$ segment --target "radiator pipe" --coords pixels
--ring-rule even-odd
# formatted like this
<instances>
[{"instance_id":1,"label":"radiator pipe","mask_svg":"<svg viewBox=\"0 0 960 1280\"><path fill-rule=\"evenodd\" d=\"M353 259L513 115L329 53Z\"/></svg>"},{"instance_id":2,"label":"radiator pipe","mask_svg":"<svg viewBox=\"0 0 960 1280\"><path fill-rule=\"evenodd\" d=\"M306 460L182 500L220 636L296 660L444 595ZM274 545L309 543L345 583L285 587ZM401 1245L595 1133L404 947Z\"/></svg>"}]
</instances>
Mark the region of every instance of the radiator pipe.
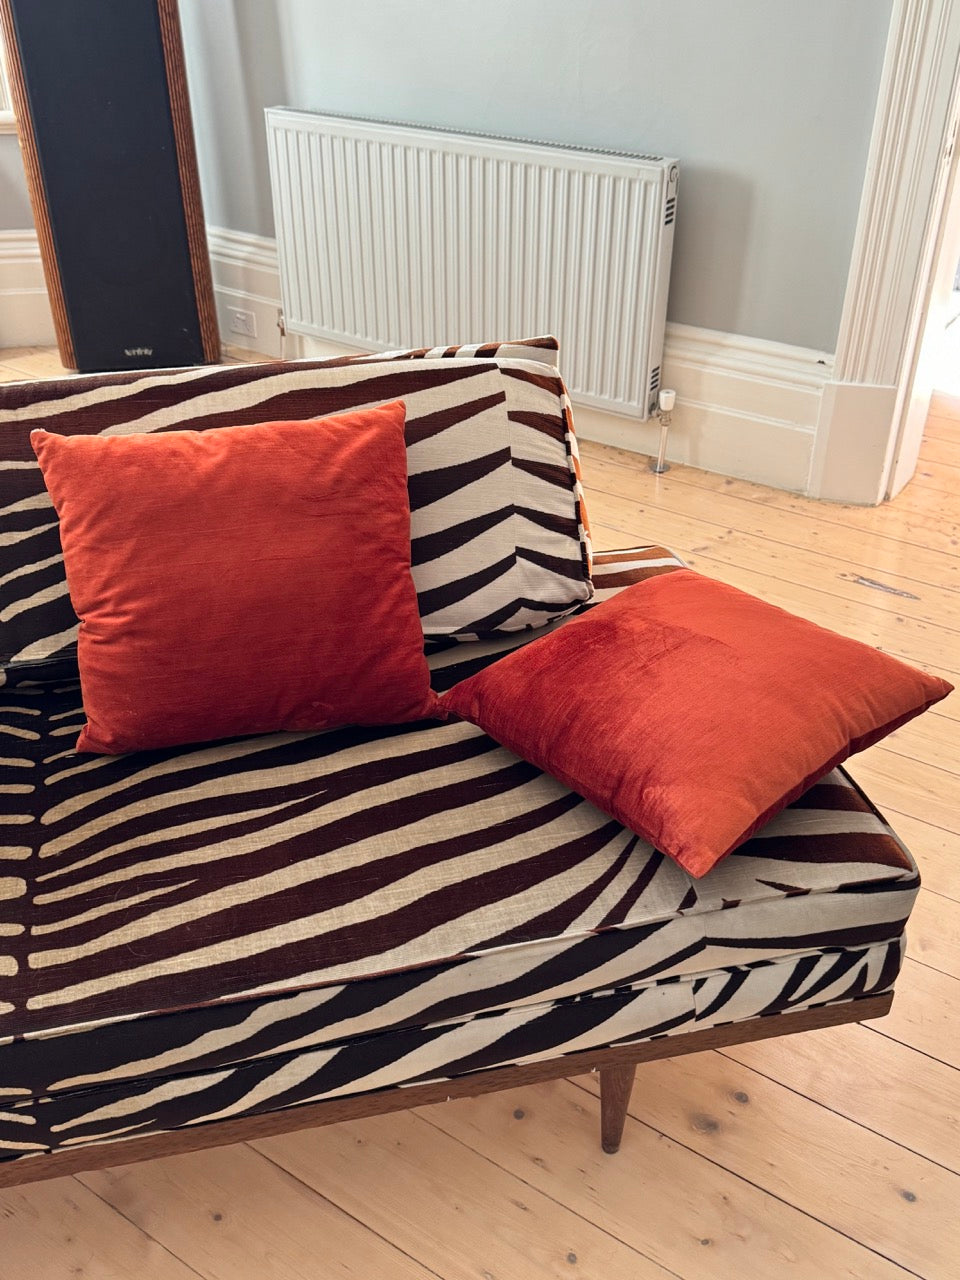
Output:
<instances>
[{"instance_id":1,"label":"radiator pipe","mask_svg":"<svg viewBox=\"0 0 960 1280\"><path fill-rule=\"evenodd\" d=\"M668 432L672 419L672 411L675 405L676 397L676 391L669 389L664 389L659 392L657 415L661 426L659 448L656 462L650 462L650 470L656 474L662 474L670 469L665 460L665 456Z\"/></svg>"}]
</instances>

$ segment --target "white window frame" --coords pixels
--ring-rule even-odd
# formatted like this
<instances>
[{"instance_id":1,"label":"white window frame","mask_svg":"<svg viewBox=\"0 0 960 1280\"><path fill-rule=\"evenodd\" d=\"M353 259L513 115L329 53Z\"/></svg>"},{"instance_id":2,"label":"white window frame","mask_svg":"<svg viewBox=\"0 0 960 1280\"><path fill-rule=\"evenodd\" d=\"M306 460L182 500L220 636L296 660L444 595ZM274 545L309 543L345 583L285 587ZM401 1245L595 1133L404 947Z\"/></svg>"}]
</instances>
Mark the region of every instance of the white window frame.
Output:
<instances>
[{"instance_id":1,"label":"white window frame","mask_svg":"<svg viewBox=\"0 0 960 1280\"><path fill-rule=\"evenodd\" d=\"M12 105L12 100L7 77L5 57L2 45L2 39L0 39L0 133L16 133L16 120Z\"/></svg>"}]
</instances>

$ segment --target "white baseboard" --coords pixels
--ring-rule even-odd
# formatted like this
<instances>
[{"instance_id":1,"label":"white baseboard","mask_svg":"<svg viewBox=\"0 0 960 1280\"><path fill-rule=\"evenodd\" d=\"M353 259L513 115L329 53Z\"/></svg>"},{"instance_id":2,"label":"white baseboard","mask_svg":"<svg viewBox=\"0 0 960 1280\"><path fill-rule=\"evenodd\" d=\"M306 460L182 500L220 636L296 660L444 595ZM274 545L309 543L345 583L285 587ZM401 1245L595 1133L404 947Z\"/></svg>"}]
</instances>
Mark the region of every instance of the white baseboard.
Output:
<instances>
[{"instance_id":1,"label":"white baseboard","mask_svg":"<svg viewBox=\"0 0 960 1280\"><path fill-rule=\"evenodd\" d=\"M277 321L281 306L279 266L275 239L208 225L207 234L221 343L237 346L275 358L281 355L281 339ZM256 337L232 332L230 308L251 312L255 316L257 332Z\"/></svg>"},{"instance_id":2,"label":"white baseboard","mask_svg":"<svg viewBox=\"0 0 960 1280\"><path fill-rule=\"evenodd\" d=\"M823 387L832 372L832 357L818 351L673 323L667 325L661 385L677 390L677 400L666 448L668 460L797 492L806 491ZM643 422L580 407L575 411L579 435L646 454L658 452L660 428L656 418Z\"/></svg>"},{"instance_id":3,"label":"white baseboard","mask_svg":"<svg viewBox=\"0 0 960 1280\"><path fill-rule=\"evenodd\" d=\"M833 373L833 357L818 351L678 324L667 324L661 385L677 390L677 405L668 439L667 459L796 492L807 492L823 390ZM212 226L207 231L221 342L274 357L319 356L344 353L348 348L289 334L282 348L277 319L281 304L277 245L274 239ZM0 232L0 344L29 345L54 340L34 232ZM576 405L576 422L579 435L647 455L657 453L660 426L654 418L645 422ZM230 307L250 312L256 317L257 337L231 332ZM6 322L14 310L19 317L16 330Z\"/></svg>"},{"instance_id":4,"label":"white baseboard","mask_svg":"<svg viewBox=\"0 0 960 1280\"><path fill-rule=\"evenodd\" d=\"M0 347L48 346L55 342L55 335L36 234L32 229L0 231Z\"/></svg>"}]
</instances>

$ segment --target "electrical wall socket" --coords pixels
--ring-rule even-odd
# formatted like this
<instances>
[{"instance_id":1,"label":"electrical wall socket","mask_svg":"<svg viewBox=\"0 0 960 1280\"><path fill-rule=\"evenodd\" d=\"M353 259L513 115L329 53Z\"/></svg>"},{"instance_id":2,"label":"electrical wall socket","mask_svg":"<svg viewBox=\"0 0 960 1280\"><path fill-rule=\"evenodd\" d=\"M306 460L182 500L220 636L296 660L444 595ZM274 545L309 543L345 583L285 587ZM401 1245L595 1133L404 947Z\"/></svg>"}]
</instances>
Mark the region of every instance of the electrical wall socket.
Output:
<instances>
[{"instance_id":1,"label":"electrical wall socket","mask_svg":"<svg viewBox=\"0 0 960 1280\"><path fill-rule=\"evenodd\" d=\"M227 312L229 319L229 326L232 333L254 338L257 337L256 315L252 312L236 308L228 307Z\"/></svg>"}]
</instances>

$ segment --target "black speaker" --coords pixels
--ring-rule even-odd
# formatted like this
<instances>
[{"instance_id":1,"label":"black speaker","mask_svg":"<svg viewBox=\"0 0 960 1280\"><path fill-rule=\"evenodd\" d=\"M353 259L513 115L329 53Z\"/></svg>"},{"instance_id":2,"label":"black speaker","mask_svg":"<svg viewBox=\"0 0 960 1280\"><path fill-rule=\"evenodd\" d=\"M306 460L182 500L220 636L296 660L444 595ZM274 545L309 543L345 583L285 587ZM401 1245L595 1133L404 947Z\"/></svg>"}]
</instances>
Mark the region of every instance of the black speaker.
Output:
<instances>
[{"instance_id":1,"label":"black speaker","mask_svg":"<svg viewBox=\"0 0 960 1280\"><path fill-rule=\"evenodd\" d=\"M218 361L220 352L176 0L0 0L14 105L61 358L65 366L87 371L166 367Z\"/></svg>"}]
</instances>

